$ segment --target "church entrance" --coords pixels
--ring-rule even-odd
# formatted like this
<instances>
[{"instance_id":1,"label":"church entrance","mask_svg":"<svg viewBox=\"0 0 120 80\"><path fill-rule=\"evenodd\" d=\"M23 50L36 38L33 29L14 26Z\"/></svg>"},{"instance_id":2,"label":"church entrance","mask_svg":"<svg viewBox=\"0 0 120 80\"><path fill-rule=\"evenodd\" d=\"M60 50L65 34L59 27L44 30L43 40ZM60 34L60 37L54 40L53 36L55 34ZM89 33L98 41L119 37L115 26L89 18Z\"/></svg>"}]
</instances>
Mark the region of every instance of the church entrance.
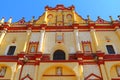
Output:
<instances>
[{"instance_id":1,"label":"church entrance","mask_svg":"<svg viewBox=\"0 0 120 80\"><path fill-rule=\"evenodd\" d=\"M77 77L73 69L66 66L63 64L67 64L66 63L60 64L58 65L57 63L53 63L56 64L52 66L52 64L50 67L46 68L42 75L41 76L40 80L77 80Z\"/></svg>"},{"instance_id":2,"label":"church entrance","mask_svg":"<svg viewBox=\"0 0 120 80\"><path fill-rule=\"evenodd\" d=\"M64 51L60 50L56 50L53 55L53 60L65 60L65 55Z\"/></svg>"}]
</instances>

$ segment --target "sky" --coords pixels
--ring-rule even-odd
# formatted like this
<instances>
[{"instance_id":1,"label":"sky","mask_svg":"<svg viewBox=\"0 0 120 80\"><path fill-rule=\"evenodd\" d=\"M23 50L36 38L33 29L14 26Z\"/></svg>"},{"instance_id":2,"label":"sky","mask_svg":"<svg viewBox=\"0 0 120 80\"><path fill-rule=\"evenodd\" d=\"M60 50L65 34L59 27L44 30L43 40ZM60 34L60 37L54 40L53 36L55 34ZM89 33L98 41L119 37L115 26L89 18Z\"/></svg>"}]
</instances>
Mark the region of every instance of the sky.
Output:
<instances>
[{"instance_id":1,"label":"sky","mask_svg":"<svg viewBox=\"0 0 120 80\"><path fill-rule=\"evenodd\" d=\"M120 15L120 0L1 0L0 3L0 20L3 17L5 17L5 21L9 21L7 20L11 17L13 18L13 22L15 22L19 21L22 17L25 17L26 22L27 21L31 20L32 16L35 16L35 19L39 19L37 18L43 14L45 10L45 6L55 7L58 4L62 4L66 7L68 7L72 5L76 6L75 7L75 11L81 16L85 19L87 19L87 16L88 14L93 21L97 20L98 15L99 16L105 20L110 21L109 15L110 16L112 16L114 20L117 20L118 19L117 16Z\"/></svg>"}]
</instances>

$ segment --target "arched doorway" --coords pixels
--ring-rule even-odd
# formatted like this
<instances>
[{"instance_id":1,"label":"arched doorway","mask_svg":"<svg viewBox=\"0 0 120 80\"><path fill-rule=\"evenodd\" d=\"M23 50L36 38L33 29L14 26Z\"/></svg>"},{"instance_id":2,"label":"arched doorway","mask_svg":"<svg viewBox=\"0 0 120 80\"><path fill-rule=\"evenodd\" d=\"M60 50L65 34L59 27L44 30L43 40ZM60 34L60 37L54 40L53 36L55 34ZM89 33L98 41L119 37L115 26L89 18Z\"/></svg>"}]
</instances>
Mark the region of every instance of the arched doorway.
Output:
<instances>
[{"instance_id":1,"label":"arched doorway","mask_svg":"<svg viewBox=\"0 0 120 80\"><path fill-rule=\"evenodd\" d=\"M77 76L74 70L71 68L62 64L56 64L58 65L54 65L47 68L45 70L41 76L40 80L77 80ZM51 74L51 72L52 72L52 73Z\"/></svg>"},{"instance_id":2,"label":"arched doorway","mask_svg":"<svg viewBox=\"0 0 120 80\"><path fill-rule=\"evenodd\" d=\"M65 55L64 51L60 50L56 50L53 55L53 60L65 60Z\"/></svg>"}]
</instances>

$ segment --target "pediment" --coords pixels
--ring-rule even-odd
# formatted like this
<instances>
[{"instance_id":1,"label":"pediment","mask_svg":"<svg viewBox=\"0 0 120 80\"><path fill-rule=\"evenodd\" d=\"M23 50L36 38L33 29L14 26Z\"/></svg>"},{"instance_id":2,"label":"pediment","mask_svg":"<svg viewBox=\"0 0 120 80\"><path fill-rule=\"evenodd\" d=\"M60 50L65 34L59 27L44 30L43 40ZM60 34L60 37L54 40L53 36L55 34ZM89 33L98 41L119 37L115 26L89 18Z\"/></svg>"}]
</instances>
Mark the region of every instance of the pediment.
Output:
<instances>
[{"instance_id":1,"label":"pediment","mask_svg":"<svg viewBox=\"0 0 120 80\"><path fill-rule=\"evenodd\" d=\"M101 24L105 23L109 23L109 22L99 17L98 18L95 23Z\"/></svg>"},{"instance_id":2,"label":"pediment","mask_svg":"<svg viewBox=\"0 0 120 80\"><path fill-rule=\"evenodd\" d=\"M84 79L86 80L90 80L94 79L101 80L101 77L93 73L89 75Z\"/></svg>"},{"instance_id":3,"label":"pediment","mask_svg":"<svg viewBox=\"0 0 120 80\"><path fill-rule=\"evenodd\" d=\"M28 75L30 74L27 75L20 80L32 80L32 78Z\"/></svg>"}]
</instances>

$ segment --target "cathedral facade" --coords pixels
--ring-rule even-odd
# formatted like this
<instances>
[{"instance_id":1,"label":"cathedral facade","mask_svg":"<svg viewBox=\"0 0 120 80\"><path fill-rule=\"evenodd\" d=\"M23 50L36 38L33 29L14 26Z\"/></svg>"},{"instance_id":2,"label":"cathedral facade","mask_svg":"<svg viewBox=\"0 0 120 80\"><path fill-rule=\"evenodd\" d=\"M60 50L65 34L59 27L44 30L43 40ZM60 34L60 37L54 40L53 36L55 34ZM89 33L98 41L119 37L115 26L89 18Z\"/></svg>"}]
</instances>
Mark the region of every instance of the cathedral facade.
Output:
<instances>
[{"instance_id":1,"label":"cathedral facade","mask_svg":"<svg viewBox=\"0 0 120 80\"><path fill-rule=\"evenodd\" d=\"M110 15L110 21L107 21L103 19L99 16L97 20L96 21L92 21L88 15L87 18L88 19L84 19L79 15L75 12L75 8L74 6L66 7L62 5L57 5L55 8L47 6L45 7L45 11L36 21L33 16L30 21L26 22L24 17L20 20L17 22L12 23L12 18L10 18L6 23L4 16L0 21L0 80L120 80L120 20L114 20Z\"/></svg>"}]
</instances>

